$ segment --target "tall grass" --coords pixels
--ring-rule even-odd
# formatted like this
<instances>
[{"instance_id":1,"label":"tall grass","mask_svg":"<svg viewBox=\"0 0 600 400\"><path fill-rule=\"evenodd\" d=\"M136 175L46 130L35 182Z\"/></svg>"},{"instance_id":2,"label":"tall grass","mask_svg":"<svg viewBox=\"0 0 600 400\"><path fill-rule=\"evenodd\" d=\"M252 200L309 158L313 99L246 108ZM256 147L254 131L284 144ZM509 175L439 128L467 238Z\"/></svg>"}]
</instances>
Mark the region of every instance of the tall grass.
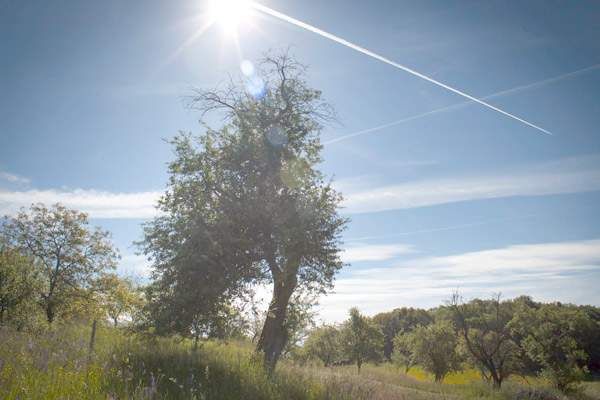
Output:
<instances>
[{"instance_id":1,"label":"tall grass","mask_svg":"<svg viewBox=\"0 0 600 400\"><path fill-rule=\"evenodd\" d=\"M448 399L523 399L564 398L545 389L525 388L518 380L499 391L494 391L471 372L448 376L448 383L436 384L418 368L406 375L389 365L376 366L364 365L360 375L353 366L329 368L297 365L290 362L281 362L273 378L268 380L250 344L238 342L223 343L205 342L195 351L191 342L168 339L153 340L129 336L114 328L100 326L96 335L96 342L93 353L89 352L90 325L65 325L52 330L26 334L0 328L0 399L131 399L276 400L351 400L370 399L374 400L411 399L419 400ZM579 398L598 399L599 387L590 382Z\"/></svg>"}]
</instances>

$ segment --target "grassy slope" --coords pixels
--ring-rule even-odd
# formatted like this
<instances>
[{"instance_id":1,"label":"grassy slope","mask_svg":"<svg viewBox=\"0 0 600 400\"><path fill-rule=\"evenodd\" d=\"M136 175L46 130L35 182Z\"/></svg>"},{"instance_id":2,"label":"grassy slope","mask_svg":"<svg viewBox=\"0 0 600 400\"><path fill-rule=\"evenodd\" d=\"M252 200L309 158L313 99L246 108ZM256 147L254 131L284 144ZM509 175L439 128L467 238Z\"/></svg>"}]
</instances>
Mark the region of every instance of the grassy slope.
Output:
<instances>
[{"instance_id":1,"label":"grassy slope","mask_svg":"<svg viewBox=\"0 0 600 400\"><path fill-rule=\"evenodd\" d=\"M443 385L435 384L417 368L407 375L388 365L377 366L365 365L360 376L352 366L329 368L281 363L273 380L268 381L258 362L252 360L252 347L243 343L222 344L208 342L195 352L190 343L167 340L152 341L126 337L120 331L106 327L99 327L94 353L89 353L90 328L86 326L64 326L51 331L30 335L0 329L0 398L5 399L122 399L246 399L332 400L361 399L512 399L523 398L522 392L523 386L517 380L510 382L499 392L494 392L473 373L465 373L449 376ZM586 394L580 398L600 399L600 383L586 383Z\"/></svg>"}]
</instances>

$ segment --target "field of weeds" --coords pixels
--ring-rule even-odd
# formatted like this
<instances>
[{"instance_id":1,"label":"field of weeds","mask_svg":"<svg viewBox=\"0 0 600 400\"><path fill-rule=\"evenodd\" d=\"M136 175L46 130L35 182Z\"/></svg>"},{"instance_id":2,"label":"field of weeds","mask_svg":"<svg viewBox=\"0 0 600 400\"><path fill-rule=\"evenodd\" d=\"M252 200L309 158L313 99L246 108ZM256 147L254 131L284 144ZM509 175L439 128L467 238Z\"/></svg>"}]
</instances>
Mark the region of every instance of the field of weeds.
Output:
<instances>
[{"instance_id":1,"label":"field of weeds","mask_svg":"<svg viewBox=\"0 0 600 400\"><path fill-rule=\"evenodd\" d=\"M473 372L451 375L441 386L417 368L406 374L389 365L365 365L359 375L353 366L327 368L316 366L304 366L285 361L281 362L273 379L267 379L249 344L237 342L222 343L205 342L196 351L192 342L168 339L152 340L127 335L117 329L101 326L97 330L94 351L89 346L91 327L86 325L63 325L51 330L25 334L8 329L0 329L0 399L224 399L246 399L332 400L369 399L379 400L398 399L565 399L539 381L532 381L527 385L519 379L508 381L500 391L494 391ZM600 399L600 383L584 383L580 392L572 397L579 399Z\"/></svg>"}]
</instances>

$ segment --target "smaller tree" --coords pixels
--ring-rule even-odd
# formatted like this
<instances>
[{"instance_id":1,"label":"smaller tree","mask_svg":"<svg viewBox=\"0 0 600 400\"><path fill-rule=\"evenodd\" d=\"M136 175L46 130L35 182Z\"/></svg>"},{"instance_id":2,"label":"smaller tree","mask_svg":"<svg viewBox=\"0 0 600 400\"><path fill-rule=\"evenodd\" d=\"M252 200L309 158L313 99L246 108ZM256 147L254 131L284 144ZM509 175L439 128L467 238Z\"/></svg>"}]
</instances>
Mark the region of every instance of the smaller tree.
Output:
<instances>
[{"instance_id":1,"label":"smaller tree","mask_svg":"<svg viewBox=\"0 0 600 400\"><path fill-rule=\"evenodd\" d=\"M325 367L327 367L335 361L340 361L342 354L341 332L336 326L323 324L322 326L315 329L310 333L303 346L304 355L308 358L316 357L322 361Z\"/></svg>"},{"instance_id":2,"label":"smaller tree","mask_svg":"<svg viewBox=\"0 0 600 400\"><path fill-rule=\"evenodd\" d=\"M393 343L393 352L391 356L392 361L394 365L398 368L403 367L405 368L405 375L415 364L415 357L413 351L412 340L412 336L409 331L408 333L400 333L394 338Z\"/></svg>"},{"instance_id":3,"label":"smaller tree","mask_svg":"<svg viewBox=\"0 0 600 400\"><path fill-rule=\"evenodd\" d=\"M445 322L436 322L427 326L417 326L411 333L407 334L406 342L415 362L429 372L433 374L435 378L435 382L441 383L446 375L450 372L458 369L460 364L457 350L457 340L454 330L451 325Z\"/></svg>"},{"instance_id":4,"label":"smaller tree","mask_svg":"<svg viewBox=\"0 0 600 400\"><path fill-rule=\"evenodd\" d=\"M40 284L39 273L34 267L33 259L19 252L6 236L4 231L0 231L0 326L9 321L18 327L22 327L31 316L33 309L36 305L37 297L36 297Z\"/></svg>"},{"instance_id":5,"label":"smaller tree","mask_svg":"<svg viewBox=\"0 0 600 400\"><path fill-rule=\"evenodd\" d=\"M479 366L485 378L493 380L493 388L500 388L504 379L521 369L520 352L519 348L513 339L512 333L513 303L508 301L500 301L500 294L494 295L491 300L484 300L476 299L464 304L458 293L454 293L452 297L446 304L462 339L463 344L473 363Z\"/></svg>"},{"instance_id":6,"label":"smaller tree","mask_svg":"<svg viewBox=\"0 0 600 400\"><path fill-rule=\"evenodd\" d=\"M349 310L350 318L344 324L342 329L344 354L349 357L351 362L356 362L359 374L361 369L362 364L366 362L378 362L382 359L383 337L380 328L367 317L361 315L358 309L355 307Z\"/></svg>"},{"instance_id":7,"label":"smaller tree","mask_svg":"<svg viewBox=\"0 0 600 400\"><path fill-rule=\"evenodd\" d=\"M24 209L15 217L5 216L7 222L3 223L2 229L18 247L20 252L33 259L40 272L43 282L40 292L40 303L45 310L48 322L52 323L58 310L65 307L71 300L87 296L95 278L105 270L116 268L116 263L119 258L118 253L110 241L110 233L99 228L90 229L87 214L67 208L58 203L49 208L39 202L31 206L29 214Z\"/></svg>"},{"instance_id":8,"label":"smaller tree","mask_svg":"<svg viewBox=\"0 0 600 400\"><path fill-rule=\"evenodd\" d=\"M525 336L521 344L527 356L529 357L541 367L540 375L551 381L560 391L567 392L572 391L584 377L587 370L585 363L587 355L580 347L576 338L577 334L585 331L591 322L588 315L584 312L573 307L556 304L544 304L537 310L525 306L520 309L515 317L518 324L518 328Z\"/></svg>"},{"instance_id":9,"label":"smaller tree","mask_svg":"<svg viewBox=\"0 0 600 400\"><path fill-rule=\"evenodd\" d=\"M295 357L300 350L300 344L306 340L316 325L314 319L317 312L314 308L318 303L318 298L315 294L296 292L291 299L286 319L286 327L288 331L288 339L282 353L286 357L290 356Z\"/></svg>"},{"instance_id":10,"label":"smaller tree","mask_svg":"<svg viewBox=\"0 0 600 400\"><path fill-rule=\"evenodd\" d=\"M373 316L372 321L380 326L381 330L384 335L384 349L383 347L384 356L390 361L392 361L392 355L394 348L393 339L400 333L408 333L414 327L418 325L427 325L433 321L433 317L425 310L402 307L389 312L380 313Z\"/></svg>"},{"instance_id":11,"label":"smaller tree","mask_svg":"<svg viewBox=\"0 0 600 400\"><path fill-rule=\"evenodd\" d=\"M113 321L115 327L117 327L120 318L125 314L131 314L137 308L141 307L143 301L140 289L135 280L131 277L121 277L114 273L104 275L99 278L96 284L100 295L100 302L101 306L106 313Z\"/></svg>"}]
</instances>

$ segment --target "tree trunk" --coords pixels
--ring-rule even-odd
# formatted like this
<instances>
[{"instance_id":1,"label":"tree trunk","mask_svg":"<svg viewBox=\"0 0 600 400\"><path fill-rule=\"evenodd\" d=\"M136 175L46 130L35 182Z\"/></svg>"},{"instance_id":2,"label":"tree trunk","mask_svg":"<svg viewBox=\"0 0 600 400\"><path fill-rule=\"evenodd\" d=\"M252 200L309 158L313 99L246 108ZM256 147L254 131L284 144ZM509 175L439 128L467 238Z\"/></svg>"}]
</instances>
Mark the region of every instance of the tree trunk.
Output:
<instances>
[{"instance_id":1,"label":"tree trunk","mask_svg":"<svg viewBox=\"0 0 600 400\"><path fill-rule=\"evenodd\" d=\"M49 305L47 305L46 309L47 319L49 324L52 324L55 315L54 312L53 306Z\"/></svg>"},{"instance_id":2,"label":"tree trunk","mask_svg":"<svg viewBox=\"0 0 600 400\"><path fill-rule=\"evenodd\" d=\"M500 389L501 387L502 382L502 378L499 377L495 374L492 375L493 381L493 388L496 389Z\"/></svg>"},{"instance_id":3,"label":"tree trunk","mask_svg":"<svg viewBox=\"0 0 600 400\"><path fill-rule=\"evenodd\" d=\"M289 336L285 322L289 301L297 283L296 274L294 270L293 274L289 272L283 276L278 276L274 277L274 285L273 296L261 334L257 346L256 351L264 354L263 365L270 377L274 371L280 355L287 341Z\"/></svg>"}]
</instances>

